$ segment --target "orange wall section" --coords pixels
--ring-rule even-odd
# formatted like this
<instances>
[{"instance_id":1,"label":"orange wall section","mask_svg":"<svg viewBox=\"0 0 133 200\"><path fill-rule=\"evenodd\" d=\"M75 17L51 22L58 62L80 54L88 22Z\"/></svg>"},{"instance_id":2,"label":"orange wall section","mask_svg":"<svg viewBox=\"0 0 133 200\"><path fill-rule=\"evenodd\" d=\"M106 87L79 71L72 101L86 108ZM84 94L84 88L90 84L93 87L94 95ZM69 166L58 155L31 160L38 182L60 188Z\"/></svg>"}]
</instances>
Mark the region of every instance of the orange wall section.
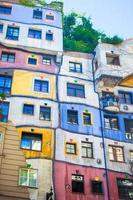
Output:
<instances>
[{"instance_id":1,"label":"orange wall section","mask_svg":"<svg viewBox=\"0 0 133 200\"><path fill-rule=\"evenodd\" d=\"M28 132L30 135L30 133L35 134L33 133L38 134L42 134L42 147L41 151L39 151L23 149L24 153L26 158L45 158L43 157L51 159L53 158L54 144L54 130L50 129L38 128L34 128L34 132L32 131L31 133L31 127L21 127L23 128L18 128L18 130L20 138L20 147L21 145L21 138L22 132Z\"/></svg>"},{"instance_id":2,"label":"orange wall section","mask_svg":"<svg viewBox=\"0 0 133 200\"><path fill-rule=\"evenodd\" d=\"M12 92L11 90L12 95L32 96L34 97L43 98L55 99L56 97L56 79L55 75L53 75L42 73L33 72L29 71L21 70L15 70L14 73L12 84ZM49 92L47 93L42 92L34 91L34 79L41 80L45 80L49 81Z\"/></svg>"}]
</instances>

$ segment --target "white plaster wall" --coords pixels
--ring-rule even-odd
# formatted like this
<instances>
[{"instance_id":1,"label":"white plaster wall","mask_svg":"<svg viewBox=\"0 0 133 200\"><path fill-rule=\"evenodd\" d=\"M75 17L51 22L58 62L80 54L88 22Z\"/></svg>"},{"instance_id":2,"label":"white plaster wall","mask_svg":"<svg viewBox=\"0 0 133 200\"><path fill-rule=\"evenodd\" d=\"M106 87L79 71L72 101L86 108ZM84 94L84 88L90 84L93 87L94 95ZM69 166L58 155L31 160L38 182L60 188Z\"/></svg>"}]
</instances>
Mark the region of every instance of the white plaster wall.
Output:
<instances>
[{"instance_id":1,"label":"white plaster wall","mask_svg":"<svg viewBox=\"0 0 133 200\"><path fill-rule=\"evenodd\" d=\"M129 159L130 159L129 155L129 151L132 150L133 150L133 144L131 143L117 142L112 140L106 139L105 140L106 153L107 163L107 168L113 170L120 172L124 172L127 173L132 174L130 168ZM124 148L124 152L125 162L121 163L123 162L118 162L110 161L109 158L108 145L121 146Z\"/></svg>"},{"instance_id":2,"label":"white plaster wall","mask_svg":"<svg viewBox=\"0 0 133 200\"><path fill-rule=\"evenodd\" d=\"M71 133L60 129L57 129L56 132L56 143L55 156L56 160L64 161L67 162L79 165L87 166L91 166L100 168L104 168L104 167L103 149L101 143L102 143L102 139L98 137L90 136L86 135L78 134ZM82 158L81 141L86 141L86 138L88 138L88 142L92 142L93 144L93 152L94 158L91 159L87 158ZM76 143L77 143L77 149L78 155L75 155L65 154L65 142L70 142L70 140L71 140ZM97 159L101 159L101 164L99 164L97 163Z\"/></svg>"},{"instance_id":3,"label":"white plaster wall","mask_svg":"<svg viewBox=\"0 0 133 200\"><path fill-rule=\"evenodd\" d=\"M46 127L50 127L54 128L58 126L58 120L59 122L58 115L58 104L55 102L47 100L42 100L30 98L16 97L12 97L10 101L11 101L10 106L9 112L9 116L8 119L12 121L16 126L25 125L32 125ZM45 106L45 103L47 103L47 107L51 107L51 121L39 120L40 106ZM23 105L26 104L30 104L34 105L34 115L29 115L23 114Z\"/></svg>"},{"instance_id":4,"label":"white plaster wall","mask_svg":"<svg viewBox=\"0 0 133 200\"><path fill-rule=\"evenodd\" d=\"M70 52L70 55L67 55L64 53L62 66L61 67L60 74L63 74L64 75L76 77L88 80L92 80L93 79L92 74L92 72L91 59L89 59L81 57L76 57L72 54L76 54L77 53ZM82 65L82 73L73 72L69 72L69 62L81 63Z\"/></svg>"},{"instance_id":5,"label":"white plaster wall","mask_svg":"<svg viewBox=\"0 0 133 200\"><path fill-rule=\"evenodd\" d=\"M21 46L31 47L40 48L53 51L62 51L63 49L63 36L62 29L59 29L51 26L37 25L33 25L9 22L7 21L1 20L1 24L2 22L4 25L3 34L0 34L0 42L2 42L8 44L16 45ZM19 34L19 40L17 41L6 39L6 35L7 27L8 25L13 26L13 24L17 27L21 28L20 29ZM28 36L28 32L29 28L37 29L38 30L42 30L42 39L37 39L29 38ZM53 41L48 41L44 38L46 38L46 32L50 29L53 34Z\"/></svg>"},{"instance_id":6,"label":"white plaster wall","mask_svg":"<svg viewBox=\"0 0 133 200\"><path fill-rule=\"evenodd\" d=\"M58 83L59 99L60 101L72 103L71 102L86 104L92 106L98 107L98 97L96 93L94 93L94 89L93 84L92 82L84 81L86 80L81 80L77 78L66 77L60 76L59 79ZM67 83L79 84L84 85L85 91L85 98L69 96L67 96ZM74 82L77 81L76 83Z\"/></svg>"},{"instance_id":7,"label":"white plaster wall","mask_svg":"<svg viewBox=\"0 0 133 200\"><path fill-rule=\"evenodd\" d=\"M30 164L31 164L31 168L39 170L38 171L38 176L37 183L38 189L30 189L30 194L31 200L46 200L46 193L51 191L50 190L51 186L53 187L52 174L52 162L51 160L41 159L27 159L27 163Z\"/></svg>"},{"instance_id":8,"label":"white plaster wall","mask_svg":"<svg viewBox=\"0 0 133 200\"><path fill-rule=\"evenodd\" d=\"M96 48L96 58L98 61L99 67L95 74L96 79L97 78L102 74L112 75L113 76L124 77L132 73L133 73L133 49L132 52L128 50L128 47L127 47L129 44L127 45L122 43L121 45L116 45L106 44L100 43ZM111 53L112 50L115 53L113 54L118 54L120 59L120 66L111 65L107 65L106 57L106 53ZM133 42L132 40L132 45L131 44L129 45L133 47ZM131 47L129 48L131 49ZM125 47L126 46L126 49Z\"/></svg>"}]
</instances>

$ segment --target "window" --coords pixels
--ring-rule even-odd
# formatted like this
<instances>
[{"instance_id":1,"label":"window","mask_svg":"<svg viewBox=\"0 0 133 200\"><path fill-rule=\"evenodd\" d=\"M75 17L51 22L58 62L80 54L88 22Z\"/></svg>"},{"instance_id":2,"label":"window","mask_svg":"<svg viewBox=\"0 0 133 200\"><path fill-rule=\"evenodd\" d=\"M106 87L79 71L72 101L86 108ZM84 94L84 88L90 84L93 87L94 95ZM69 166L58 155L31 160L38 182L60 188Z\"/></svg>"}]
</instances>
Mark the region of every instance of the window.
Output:
<instances>
[{"instance_id":1,"label":"window","mask_svg":"<svg viewBox=\"0 0 133 200\"><path fill-rule=\"evenodd\" d=\"M50 65L51 65L51 58L45 57L43 57L43 64Z\"/></svg>"},{"instance_id":2,"label":"window","mask_svg":"<svg viewBox=\"0 0 133 200\"><path fill-rule=\"evenodd\" d=\"M40 118L38 119L43 120L50 121L51 117L51 108L49 107L42 107L41 105L40 110Z\"/></svg>"},{"instance_id":3,"label":"window","mask_svg":"<svg viewBox=\"0 0 133 200\"><path fill-rule=\"evenodd\" d=\"M54 16L52 15L48 15L47 13L46 18L48 20L54 20Z\"/></svg>"},{"instance_id":4,"label":"window","mask_svg":"<svg viewBox=\"0 0 133 200\"><path fill-rule=\"evenodd\" d=\"M0 121L5 122L9 121L8 120L9 104L8 102L2 102L4 103L0 104L0 110L2 111L2 115L0 119Z\"/></svg>"},{"instance_id":5,"label":"window","mask_svg":"<svg viewBox=\"0 0 133 200\"><path fill-rule=\"evenodd\" d=\"M2 52L1 59L3 62L11 62L11 63L15 62L15 53Z\"/></svg>"},{"instance_id":6,"label":"window","mask_svg":"<svg viewBox=\"0 0 133 200\"><path fill-rule=\"evenodd\" d=\"M53 39L53 33L49 32L47 32L46 35L46 40L52 41Z\"/></svg>"},{"instance_id":7,"label":"window","mask_svg":"<svg viewBox=\"0 0 133 200\"><path fill-rule=\"evenodd\" d=\"M3 31L3 24L0 24L0 33L4 32Z\"/></svg>"},{"instance_id":8,"label":"window","mask_svg":"<svg viewBox=\"0 0 133 200\"><path fill-rule=\"evenodd\" d=\"M21 148L30 150L41 151L42 143L42 135L40 134L35 134L24 132L22 133L21 142Z\"/></svg>"},{"instance_id":9,"label":"window","mask_svg":"<svg viewBox=\"0 0 133 200\"><path fill-rule=\"evenodd\" d=\"M83 112L83 124L86 125L91 125L92 123L91 118L91 114L89 113Z\"/></svg>"},{"instance_id":10,"label":"window","mask_svg":"<svg viewBox=\"0 0 133 200\"><path fill-rule=\"evenodd\" d=\"M39 80L35 80L34 83L34 91L46 93L50 92L49 91L49 82L47 81Z\"/></svg>"},{"instance_id":11,"label":"window","mask_svg":"<svg viewBox=\"0 0 133 200\"><path fill-rule=\"evenodd\" d=\"M124 179L118 178L117 180L117 184L118 190L119 198L126 200L128 200L133 199L133 180L128 179Z\"/></svg>"},{"instance_id":12,"label":"window","mask_svg":"<svg viewBox=\"0 0 133 200\"><path fill-rule=\"evenodd\" d=\"M33 10L33 18L38 19L42 19L42 11L40 10Z\"/></svg>"},{"instance_id":13,"label":"window","mask_svg":"<svg viewBox=\"0 0 133 200\"><path fill-rule=\"evenodd\" d=\"M82 73L82 64L80 63L69 62L69 71L71 72L75 72Z\"/></svg>"},{"instance_id":14,"label":"window","mask_svg":"<svg viewBox=\"0 0 133 200\"><path fill-rule=\"evenodd\" d=\"M12 7L2 6L0 6L0 13L3 14L11 14Z\"/></svg>"},{"instance_id":15,"label":"window","mask_svg":"<svg viewBox=\"0 0 133 200\"><path fill-rule=\"evenodd\" d=\"M37 59L35 58L28 58L28 64L35 65L37 64Z\"/></svg>"},{"instance_id":16,"label":"window","mask_svg":"<svg viewBox=\"0 0 133 200\"><path fill-rule=\"evenodd\" d=\"M119 91L119 102L122 104L132 104L133 103L132 100L132 94L131 93Z\"/></svg>"},{"instance_id":17,"label":"window","mask_svg":"<svg viewBox=\"0 0 133 200\"><path fill-rule=\"evenodd\" d=\"M125 129L126 135L126 139L131 140L133 140L133 119L124 119Z\"/></svg>"},{"instance_id":18,"label":"window","mask_svg":"<svg viewBox=\"0 0 133 200\"><path fill-rule=\"evenodd\" d=\"M110 146L109 144L109 157L110 161L120 162L124 162L124 158L123 147L117 146Z\"/></svg>"},{"instance_id":19,"label":"window","mask_svg":"<svg viewBox=\"0 0 133 200\"><path fill-rule=\"evenodd\" d=\"M74 143L68 143L67 141L66 146L66 153L69 154L76 154L76 144Z\"/></svg>"},{"instance_id":20,"label":"window","mask_svg":"<svg viewBox=\"0 0 133 200\"><path fill-rule=\"evenodd\" d=\"M98 181L92 180L91 183L92 192L93 194L102 195L103 193L103 185L101 181Z\"/></svg>"},{"instance_id":21,"label":"window","mask_svg":"<svg viewBox=\"0 0 133 200\"><path fill-rule=\"evenodd\" d=\"M72 192L83 193L84 193L84 176L80 175L72 175Z\"/></svg>"},{"instance_id":22,"label":"window","mask_svg":"<svg viewBox=\"0 0 133 200\"><path fill-rule=\"evenodd\" d=\"M0 75L0 93L3 93L10 94L11 90L12 77L11 79L11 77L5 76Z\"/></svg>"},{"instance_id":23,"label":"window","mask_svg":"<svg viewBox=\"0 0 133 200\"><path fill-rule=\"evenodd\" d=\"M72 110L67 110L67 122L73 124L78 124L78 111Z\"/></svg>"},{"instance_id":24,"label":"window","mask_svg":"<svg viewBox=\"0 0 133 200\"><path fill-rule=\"evenodd\" d=\"M85 97L84 86L84 85L75 84L69 83L67 83L67 95L70 96L80 97L84 98Z\"/></svg>"},{"instance_id":25,"label":"window","mask_svg":"<svg viewBox=\"0 0 133 200\"><path fill-rule=\"evenodd\" d=\"M105 129L118 130L119 129L118 124L118 117L106 115L104 115L104 125Z\"/></svg>"},{"instance_id":26,"label":"window","mask_svg":"<svg viewBox=\"0 0 133 200\"><path fill-rule=\"evenodd\" d=\"M19 177L19 185L23 186L32 187L37 187L37 170L28 168L20 168Z\"/></svg>"},{"instance_id":27,"label":"window","mask_svg":"<svg viewBox=\"0 0 133 200\"><path fill-rule=\"evenodd\" d=\"M129 158L133 160L133 150L130 150L129 153Z\"/></svg>"},{"instance_id":28,"label":"window","mask_svg":"<svg viewBox=\"0 0 133 200\"><path fill-rule=\"evenodd\" d=\"M93 154L92 143L84 141L81 142L82 152L82 157L85 158L93 158Z\"/></svg>"},{"instance_id":29,"label":"window","mask_svg":"<svg viewBox=\"0 0 133 200\"><path fill-rule=\"evenodd\" d=\"M28 36L30 38L41 39L42 35L42 31L39 30L29 29Z\"/></svg>"},{"instance_id":30,"label":"window","mask_svg":"<svg viewBox=\"0 0 133 200\"><path fill-rule=\"evenodd\" d=\"M119 55L113 54L106 54L107 64L112 65L119 65L120 67L120 64Z\"/></svg>"},{"instance_id":31,"label":"window","mask_svg":"<svg viewBox=\"0 0 133 200\"><path fill-rule=\"evenodd\" d=\"M33 115L34 113L34 105L24 104L23 109L23 114Z\"/></svg>"},{"instance_id":32,"label":"window","mask_svg":"<svg viewBox=\"0 0 133 200\"><path fill-rule=\"evenodd\" d=\"M15 27L12 27L8 26L6 35L6 39L17 40L18 40L19 34L19 28Z\"/></svg>"}]
</instances>

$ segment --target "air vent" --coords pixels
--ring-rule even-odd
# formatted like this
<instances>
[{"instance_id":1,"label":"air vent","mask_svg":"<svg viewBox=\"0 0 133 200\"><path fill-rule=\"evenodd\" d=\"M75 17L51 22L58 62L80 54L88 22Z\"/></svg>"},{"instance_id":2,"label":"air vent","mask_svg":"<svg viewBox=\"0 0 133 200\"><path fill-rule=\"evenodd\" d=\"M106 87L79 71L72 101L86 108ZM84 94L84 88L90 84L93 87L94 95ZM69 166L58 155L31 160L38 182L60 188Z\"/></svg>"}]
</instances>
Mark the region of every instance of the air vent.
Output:
<instances>
[{"instance_id":1,"label":"air vent","mask_svg":"<svg viewBox=\"0 0 133 200\"><path fill-rule=\"evenodd\" d=\"M128 110L128 106L126 105L124 105L123 108L123 110Z\"/></svg>"}]
</instances>

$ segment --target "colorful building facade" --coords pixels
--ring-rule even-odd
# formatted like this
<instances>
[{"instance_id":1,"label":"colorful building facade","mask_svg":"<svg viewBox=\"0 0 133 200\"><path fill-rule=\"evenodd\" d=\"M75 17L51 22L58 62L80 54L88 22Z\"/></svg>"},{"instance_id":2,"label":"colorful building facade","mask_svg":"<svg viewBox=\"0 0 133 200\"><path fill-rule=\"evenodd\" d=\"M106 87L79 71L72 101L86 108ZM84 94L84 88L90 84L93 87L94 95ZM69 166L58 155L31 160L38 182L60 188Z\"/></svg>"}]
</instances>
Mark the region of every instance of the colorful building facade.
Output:
<instances>
[{"instance_id":1,"label":"colorful building facade","mask_svg":"<svg viewBox=\"0 0 133 200\"><path fill-rule=\"evenodd\" d=\"M49 6L42 8L35 8L22 6L18 4L14 4L9 1L0 3L0 93L6 93L6 99L0 102L1 116L1 120L5 125L9 120L13 123L17 130L17 140L12 137L10 132L3 141L8 143L4 150L7 154L8 159L9 147L16 157L20 159L15 152L21 151L25 165L21 166L22 162L13 162L18 171L14 171L11 178L16 181L14 186L17 188L16 198L20 200L21 196L17 196L17 194L25 192L23 198L33 200L47 200L51 199L56 200L104 200L120 200L133 199L133 69L132 65L133 61L133 40L126 40L121 45L117 46L99 43L92 55L91 54L76 52L63 52L62 13L57 9ZM3 177L7 179L1 172L0 177L0 196L3 189ZM6 198L10 200L14 197L13 193L9 191ZM11 170L8 162L6 167L7 173ZM11 189L10 182L8 182L8 188ZM14 159L13 156L9 159Z\"/></svg>"}]
</instances>

